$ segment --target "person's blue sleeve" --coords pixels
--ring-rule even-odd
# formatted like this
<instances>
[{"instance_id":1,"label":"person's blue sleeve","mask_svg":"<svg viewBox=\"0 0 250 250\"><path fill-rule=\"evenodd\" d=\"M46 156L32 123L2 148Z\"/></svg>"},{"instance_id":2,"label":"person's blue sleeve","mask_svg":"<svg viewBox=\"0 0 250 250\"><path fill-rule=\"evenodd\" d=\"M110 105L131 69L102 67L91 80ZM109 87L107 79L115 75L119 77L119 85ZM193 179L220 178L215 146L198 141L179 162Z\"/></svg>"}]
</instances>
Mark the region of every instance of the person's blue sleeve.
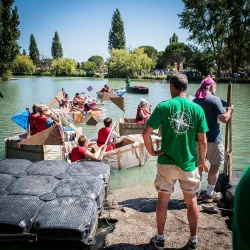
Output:
<instances>
[{"instance_id":1,"label":"person's blue sleeve","mask_svg":"<svg viewBox=\"0 0 250 250\"><path fill-rule=\"evenodd\" d=\"M54 122L53 120L48 118L46 121L46 128L51 128L49 127L53 126Z\"/></svg>"},{"instance_id":2,"label":"person's blue sleeve","mask_svg":"<svg viewBox=\"0 0 250 250\"><path fill-rule=\"evenodd\" d=\"M225 112L225 111L222 104L221 100L218 98L217 97L214 101L214 111L217 116L221 114L224 114Z\"/></svg>"}]
</instances>

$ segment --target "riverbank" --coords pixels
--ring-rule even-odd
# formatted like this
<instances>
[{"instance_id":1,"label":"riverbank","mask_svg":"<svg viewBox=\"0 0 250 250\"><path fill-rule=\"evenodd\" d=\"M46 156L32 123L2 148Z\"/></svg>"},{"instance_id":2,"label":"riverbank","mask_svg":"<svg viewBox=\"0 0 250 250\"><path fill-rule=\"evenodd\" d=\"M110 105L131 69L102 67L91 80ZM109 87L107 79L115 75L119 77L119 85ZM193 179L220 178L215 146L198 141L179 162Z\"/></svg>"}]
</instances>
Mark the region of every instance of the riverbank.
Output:
<instances>
[{"instance_id":1,"label":"riverbank","mask_svg":"<svg viewBox=\"0 0 250 250\"><path fill-rule=\"evenodd\" d=\"M154 248L149 242L151 237L156 233L155 208L157 200L156 196L157 194L153 185L137 185L132 187L112 191L107 198L107 203L110 208L105 210L99 219L104 220L109 220L111 224L115 224L113 232L106 235L105 242L105 246L101 249L116 250L114 249L125 250L153 250ZM206 213L199 204L200 215L199 234L201 241L200 249L205 250L213 250L232 249L232 235L226 224L228 218L222 216L220 212L216 213ZM165 245L166 249L186 249L185 247L189 237L189 228L186 216L186 207L181 192L175 192L172 196L169 204L168 217L164 233L166 238Z\"/></svg>"}]
</instances>

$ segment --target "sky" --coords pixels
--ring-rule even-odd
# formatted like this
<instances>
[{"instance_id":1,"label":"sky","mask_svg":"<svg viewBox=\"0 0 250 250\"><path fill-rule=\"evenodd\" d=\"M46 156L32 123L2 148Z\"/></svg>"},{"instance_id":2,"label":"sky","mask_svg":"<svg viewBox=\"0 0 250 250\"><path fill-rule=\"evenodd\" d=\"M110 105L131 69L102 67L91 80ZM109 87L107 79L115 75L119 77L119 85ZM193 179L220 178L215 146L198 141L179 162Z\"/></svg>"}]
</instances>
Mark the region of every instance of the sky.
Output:
<instances>
[{"instance_id":1,"label":"sky","mask_svg":"<svg viewBox=\"0 0 250 250\"><path fill-rule=\"evenodd\" d=\"M90 56L97 55L102 56L105 60L109 57L108 44L109 31L111 27L112 17L116 8L120 11L124 26L127 47L133 49L145 45L153 46L157 51L163 51L169 43L169 38L176 32L180 42L187 43L188 34L188 30L179 29L180 23L178 16L183 10L184 6L182 0L15 0L13 6L17 6L18 10L20 24L19 27L21 34L18 44L21 48L20 53L24 48L29 55L30 35L34 35L40 54L47 58L51 58L51 50L52 40L57 30L62 45L64 57L74 59L78 62L87 61Z\"/></svg>"}]
</instances>

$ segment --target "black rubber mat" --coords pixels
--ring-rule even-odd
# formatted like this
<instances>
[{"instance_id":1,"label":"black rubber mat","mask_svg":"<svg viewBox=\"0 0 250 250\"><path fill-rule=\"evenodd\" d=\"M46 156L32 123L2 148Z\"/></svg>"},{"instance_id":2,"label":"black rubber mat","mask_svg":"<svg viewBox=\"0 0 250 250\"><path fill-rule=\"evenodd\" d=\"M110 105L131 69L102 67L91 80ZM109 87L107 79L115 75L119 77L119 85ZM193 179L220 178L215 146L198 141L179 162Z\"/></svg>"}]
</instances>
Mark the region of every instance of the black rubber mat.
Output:
<instances>
[{"instance_id":1,"label":"black rubber mat","mask_svg":"<svg viewBox=\"0 0 250 250\"><path fill-rule=\"evenodd\" d=\"M71 175L89 175L98 177L102 178L105 184L107 184L109 183L110 173L110 166L101 162L87 161L84 161L80 162L71 164L69 168L68 169L67 173Z\"/></svg>"},{"instance_id":2,"label":"black rubber mat","mask_svg":"<svg viewBox=\"0 0 250 250\"><path fill-rule=\"evenodd\" d=\"M91 242L94 233L97 226L97 208L96 204L93 200L89 198L71 197L65 197L61 198L58 198L52 201L46 202L44 206L43 206L35 220L32 232L37 234L38 239L56 240L75 240L82 241L86 243Z\"/></svg>"},{"instance_id":3,"label":"black rubber mat","mask_svg":"<svg viewBox=\"0 0 250 250\"><path fill-rule=\"evenodd\" d=\"M2 190L6 188L11 182L15 180L16 179L12 177L14 176L7 174L0 174L0 190Z\"/></svg>"},{"instance_id":4,"label":"black rubber mat","mask_svg":"<svg viewBox=\"0 0 250 250\"><path fill-rule=\"evenodd\" d=\"M19 178L12 182L6 189L10 194L15 195L32 195L39 196L45 193L47 193L52 192L54 188L59 181L59 180L52 176L29 175L22 178Z\"/></svg>"},{"instance_id":5,"label":"black rubber mat","mask_svg":"<svg viewBox=\"0 0 250 250\"><path fill-rule=\"evenodd\" d=\"M44 161L40 161L33 163L27 171L28 174L31 175L39 175L50 176L54 176L65 173L69 165L66 161L52 160L42 160Z\"/></svg>"},{"instance_id":6,"label":"black rubber mat","mask_svg":"<svg viewBox=\"0 0 250 250\"><path fill-rule=\"evenodd\" d=\"M0 198L0 234L10 234L21 233L25 232L25 233L29 232L33 221L39 210L42 206L45 203L38 198L39 197L32 196L10 195Z\"/></svg>"},{"instance_id":7,"label":"black rubber mat","mask_svg":"<svg viewBox=\"0 0 250 250\"><path fill-rule=\"evenodd\" d=\"M58 198L59 197L88 197L96 201L98 207L98 211L102 211L103 209L103 203L105 195L105 188L103 180L100 179L93 176L83 176L77 175L79 176L73 176L69 179L61 180L58 185L53 192L55 192Z\"/></svg>"},{"instance_id":8,"label":"black rubber mat","mask_svg":"<svg viewBox=\"0 0 250 250\"><path fill-rule=\"evenodd\" d=\"M22 159L5 159L0 161L0 173L12 174L17 174L21 172L23 172L31 166L32 162L28 160Z\"/></svg>"}]
</instances>

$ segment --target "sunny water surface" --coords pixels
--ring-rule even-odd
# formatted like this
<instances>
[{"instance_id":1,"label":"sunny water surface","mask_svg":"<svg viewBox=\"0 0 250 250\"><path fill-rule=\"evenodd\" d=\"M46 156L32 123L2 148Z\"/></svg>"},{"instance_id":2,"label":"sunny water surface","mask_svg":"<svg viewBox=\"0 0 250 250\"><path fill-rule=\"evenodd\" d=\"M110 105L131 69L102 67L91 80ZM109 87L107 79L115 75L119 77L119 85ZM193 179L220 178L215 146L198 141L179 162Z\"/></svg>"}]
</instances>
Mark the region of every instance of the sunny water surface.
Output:
<instances>
[{"instance_id":1,"label":"sunny water surface","mask_svg":"<svg viewBox=\"0 0 250 250\"><path fill-rule=\"evenodd\" d=\"M105 84L117 89L124 87L124 79L114 79L110 80L106 79L78 78L63 78L41 77L18 77L18 79L7 82L0 83L0 91L4 94L4 99L0 99L1 108L0 113L0 159L5 158L4 138L12 136L14 132L22 131L22 129L11 120L12 115L22 111L27 107L32 107L33 103L41 101L48 104L62 87L72 98L76 92L84 92L91 96L96 96L96 92L100 90ZM250 132L250 85L241 84L233 84L233 103L235 106L235 111L233 117L233 169L243 169L250 164L250 138L248 135ZM132 81L132 85L146 85L149 89L149 95L142 95L125 93L125 106L126 108L125 117L135 117L136 108L141 98L146 98L154 107L160 102L170 98L169 85L166 81L143 80L145 81ZM111 176L111 188L120 188L134 185L138 183L152 184L155 177L156 167L156 157L151 157L144 167L140 167L116 172ZM108 116L111 116L115 121L118 117L124 117L123 113L119 108L109 101L102 107L107 110ZM101 123L94 127L83 125L82 127L85 134L92 138L96 138L98 129L102 127ZM227 84L217 84L217 95L222 99L226 99L227 93ZM193 95L200 84L190 84L187 93ZM92 84L93 90L89 93L86 88ZM225 125L222 125L223 138L224 134Z\"/></svg>"}]
</instances>

